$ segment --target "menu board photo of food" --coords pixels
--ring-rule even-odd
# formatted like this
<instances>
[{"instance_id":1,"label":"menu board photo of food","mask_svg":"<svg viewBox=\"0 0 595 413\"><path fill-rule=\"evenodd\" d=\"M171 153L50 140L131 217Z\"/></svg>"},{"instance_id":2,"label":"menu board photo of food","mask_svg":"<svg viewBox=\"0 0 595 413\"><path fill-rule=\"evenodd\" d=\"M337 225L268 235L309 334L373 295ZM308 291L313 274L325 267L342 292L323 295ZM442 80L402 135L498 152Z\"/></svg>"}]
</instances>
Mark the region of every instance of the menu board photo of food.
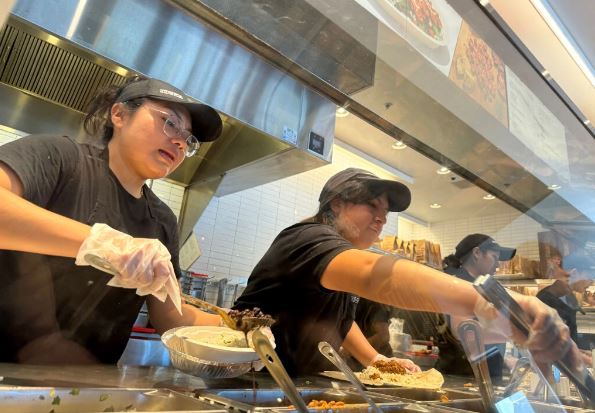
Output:
<instances>
[{"instance_id":1,"label":"menu board photo of food","mask_svg":"<svg viewBox=\"0 0 595 413\"><path fill-rule=\"evenodd\" d=\"M505 66L499 56L463 21L460 31L450 70L449 77L452 81L506 127L508 127L507 93L506 89Z\"/></svg>"},{"instance_id":2,"label":"menu board photo of food","mask_svg":"<svg viewBox=\"0 0 595 413\"><path fill-rule=\"evenodd\" d=\"M445 34L443 31L443 24L437 11L430 0L382 0L381 5L395 17L405 19L412 23L419 32L422 42L424 39L428 46L435 47L442 45L445 41Z\"/></svg>"}]
</instances>

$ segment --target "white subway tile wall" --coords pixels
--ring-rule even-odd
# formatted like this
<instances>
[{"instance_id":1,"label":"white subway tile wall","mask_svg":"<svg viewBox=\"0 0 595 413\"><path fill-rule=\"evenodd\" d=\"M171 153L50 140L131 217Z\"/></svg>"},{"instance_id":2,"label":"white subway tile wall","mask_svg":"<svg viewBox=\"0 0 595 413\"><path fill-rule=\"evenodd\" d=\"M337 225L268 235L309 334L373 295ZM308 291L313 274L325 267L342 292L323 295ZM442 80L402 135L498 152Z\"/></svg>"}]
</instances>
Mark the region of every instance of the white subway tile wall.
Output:
<instances>
[{"instance_id":1,"label":"white subway tile wall","mask_svg":"<svg viewBox=\"0 0 595 413\"><path fill-rule=\"evenodd\" d=\"M162 179L160 180L152 180L146 183L156 195L167 205L171 208L177 218L179 218L185 188L181 185Z\"/></svg>"},{"instance_id":2,"label":"white subway tile wall","mask_svg":"<svg viewBox=\"0 0 595 413\"><path fill-rule=\"evenodd\" d=\"M338 146L334 146L333 163L316 169L260 186L218 198L213 198L195 227L195 232L198 236L203 254L192 267L193 271L204 273L216 278L226 278L233 283L244 283L255 265L264 254L277 234L283 229L315 213L318 205L318 196L325 182L334 174L348 167L357 167L365 169L385 178L396 178L390 173L376 165ZM397 213L390 213L382 235L397 234Z\"/></svg>"},{"instance_id":3,"label":"white subway tile wall","mask_svg":"<svg viewBox=\"0 0 595 413\"><path fill-rule=\"evenodd\" d=\"M398 230L398 237L409 240L424 239L440 243L443 257L454 252L456 245L467 235L473 233L484 233L491 236L501 245L517 248L517 254L530 259L539 260L537 233L544 230L541 225L526 215L512 213L486 216L469 217L441 222L436 222L426 226L415 223L403 217L399 217Z\"/></svg>"}]
</instances>

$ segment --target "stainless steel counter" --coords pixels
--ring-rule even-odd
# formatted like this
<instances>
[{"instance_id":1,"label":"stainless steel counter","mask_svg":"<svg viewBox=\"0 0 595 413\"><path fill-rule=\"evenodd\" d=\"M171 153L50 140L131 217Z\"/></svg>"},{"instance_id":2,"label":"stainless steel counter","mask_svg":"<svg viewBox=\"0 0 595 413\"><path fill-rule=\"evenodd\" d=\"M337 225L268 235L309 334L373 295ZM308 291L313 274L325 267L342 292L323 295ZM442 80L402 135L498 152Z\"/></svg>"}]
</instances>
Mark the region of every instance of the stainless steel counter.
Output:
<instances>
[{"instance_id":1,"label":"stainless steel counter","mask_svg":"<svg viewBox=\"0 0 595 413\"><path fill-rule=\"evenodd\" d=\"M165 388L181 391L191 391L199 389L227 389L252 388L252 380L254 376L256 388L278 388L276 384L266 372L249 373L234 379L214 380L206 380L183 373L172 367L126 366L121 367L109 365L77 366L38 366L0 363L0 385L9 386L79 387L116 387L139 388ZM295 385L305 387L332 387L330 379L316 376L294 378ZM462 387L464 383L472 382L472 378L467 378L452 376L445 376L445 387ZM348 382L340 382L339 386L349 386Z\"/></svg>"},{"instance_id":2,"label":"stainless steel counter","mask_svg":"<svg viewBox=\"0 0 595 413\"><path fill-rule=\"evenodd\" d=\"M77 387L116 387L139 388L165 388L181 391L192 391L197 389L218 388L251 388L253 376L258 388L276 388L277 386L268 373L260 372L253 374L249 373L234 379L214 380L206 380L183 373L172 367L126 366L121 367L109 365L77 366L38 366L14 364L0 364L0 385L7 386ZM320 377L306 377L294 379L298 386L330 386L330 380Z\"/></svg>"}]
</instances>

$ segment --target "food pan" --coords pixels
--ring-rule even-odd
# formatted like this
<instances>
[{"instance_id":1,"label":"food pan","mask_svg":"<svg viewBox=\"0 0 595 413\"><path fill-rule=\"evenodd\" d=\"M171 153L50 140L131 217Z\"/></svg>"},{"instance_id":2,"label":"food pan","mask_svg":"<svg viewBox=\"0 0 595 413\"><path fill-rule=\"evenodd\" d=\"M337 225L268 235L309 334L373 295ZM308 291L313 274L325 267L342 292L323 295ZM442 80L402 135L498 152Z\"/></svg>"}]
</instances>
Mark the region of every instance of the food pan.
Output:
<instances>
[{"instance_id":1,"label":"food pan","mask_svg":"<svg viewBox=\"0 0 595 413\"><path fill-rule=\"evenodd\" d=\"M86 413L107 412L127 412L131 411L140 412L172 411L177 412L203 412L216 413L217 407L183 394L163 389L136 389L114 388L59 388L37 387L0 387L0 413L48 413L52 411L56 413Z\"/></svg>"},{"instance_id":2,"label":"food pan","mask_svg":"<svg viewBox=\"0 0 595 413\"><path fill-rule=\"evenodd\" d=\"M199 393L199 398L220 403L226 406L231 406L242 407L242 409L258 410L274 408L285 408L291 404L280 389L263 389L259 390L246 389L242 390L209 390ZM334 389L324 389L298 388L298 392L307 404L313 400L338 401L348 404L366 404L365 400L360 396L351 392ZM377 395L372 395L372 400L377 403L389 403L395 401L390 398L379 394Z\"/></svg>"},{"instance_id":3,"label":"food pan","mask_svg":"<svg viewBox=\"0 0 595 413\"><path fill-rule=\"evenodd\" d=\"M468 392L451 389L436 390L419 388L393 388L374 388L368 393L375 393L397 398L418 401L441 401L441 398L446 397L449 401L463 399L473 399L478 397L477 393Z\"/></svg>"}]
</instances>

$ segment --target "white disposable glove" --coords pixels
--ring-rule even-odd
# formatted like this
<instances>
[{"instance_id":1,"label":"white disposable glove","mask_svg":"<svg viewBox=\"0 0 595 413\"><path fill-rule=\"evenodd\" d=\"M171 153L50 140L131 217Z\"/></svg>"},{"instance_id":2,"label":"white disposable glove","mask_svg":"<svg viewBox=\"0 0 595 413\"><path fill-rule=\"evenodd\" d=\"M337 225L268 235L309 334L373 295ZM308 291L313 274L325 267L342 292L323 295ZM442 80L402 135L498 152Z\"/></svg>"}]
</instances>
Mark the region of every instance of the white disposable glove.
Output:
<instances>
[{"instance_id":1,"label":"white disposable glove","mask_svg":"<svg viewBox=\"0 0 595 413\"><path fill-rule=\"evenodd\" d=\"M408 359L404 359L393 357L387 357L381 354L377 354L373 359L370 364L371 366L376 362L381 360L388 361L395 361L398 363L410 373L421 372L421 368L415 364L415 363Z\"/></svg>"},{"instance_id":2,"label":"white disposable glove","mask_svg":"<svg viewBox=\"0 0 595 413\"><path fill-rule=\"evenodd\" d=\"M179 287L171 261L171 256L165 246L157 239L134 238L129 235L114 229L105 224L94 224L91 229L91 233L84 241L77 254L75 265L91 265L115 276L107 284L114 287L135 288L137 294L142 296L151 294L164 303L168 295L181 315L181 299Z\"/></svg>"}]
</instances>

